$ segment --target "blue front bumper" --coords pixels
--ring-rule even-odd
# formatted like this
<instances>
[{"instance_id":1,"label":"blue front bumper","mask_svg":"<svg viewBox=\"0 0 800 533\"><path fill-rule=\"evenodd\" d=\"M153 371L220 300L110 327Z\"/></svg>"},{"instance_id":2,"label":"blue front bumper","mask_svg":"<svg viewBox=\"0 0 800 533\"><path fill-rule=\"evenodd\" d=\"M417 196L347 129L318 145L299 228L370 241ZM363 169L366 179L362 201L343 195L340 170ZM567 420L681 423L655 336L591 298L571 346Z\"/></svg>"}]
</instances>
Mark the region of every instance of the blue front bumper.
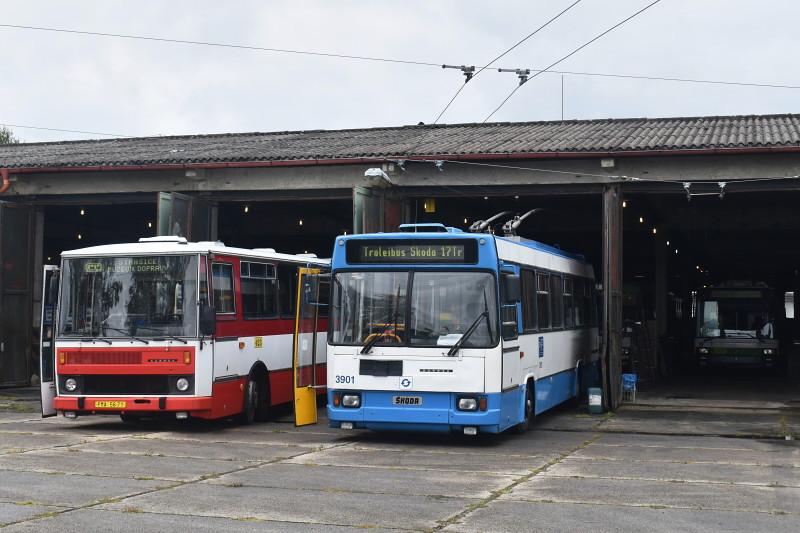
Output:
<instances>
[{"instance_id":1,"label":"blue front bumper","mask_svg":"<svg viewBox=\"0 0 800 533\"><path fill-rule=\"evenodd\" d=\"M352 391L361 395L361 406L356 408L333 407L333 393L352 393L346 390L329 390L327 412L331 427L340 429L342 421L352 423L354 429L423 431L462 431L465 426L476 427L479 432L498 433L510 425L501 423L501 407L502 399L500 394L487 394L393 391ZM485 397L487 401L487 411L461 411L456 408L458 399L463 397ZM422 398L421 405L395 405L392 400L396 396L413 396Z\"/></svg>"}]
</instances>

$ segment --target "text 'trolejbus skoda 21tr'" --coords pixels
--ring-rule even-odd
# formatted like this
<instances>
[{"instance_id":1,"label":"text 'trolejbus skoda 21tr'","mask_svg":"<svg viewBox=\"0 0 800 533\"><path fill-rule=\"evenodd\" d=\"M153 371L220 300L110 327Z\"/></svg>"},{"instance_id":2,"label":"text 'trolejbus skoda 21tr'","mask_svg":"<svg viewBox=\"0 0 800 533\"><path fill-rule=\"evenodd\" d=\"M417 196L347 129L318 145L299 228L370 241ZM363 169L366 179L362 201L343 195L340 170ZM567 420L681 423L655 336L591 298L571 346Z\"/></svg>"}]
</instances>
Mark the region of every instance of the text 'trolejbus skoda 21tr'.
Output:
<instances>
[{"instance_id":1,"label":"text 'trolejbus skoda 21tr'","mask_svg":"<svg viewBox=\"0 0 800 533\"><path fill-rule=\"evenodd\" d=\"M309 288L304 277L328 270L329 261L307 256L280 254L271 249L238 249L216 242L191 243L180 237L154 237L135 243L110 245L63 252L60 272L50 265L45 275L43 332L54 332L54 351L49 338L43 338L42 363L43 416L60 413L70 417L86 414L118 413L126 420L162 413L182 419L191 416L210 419L237 415L245 422L265 417L272 405L296 401L298 347L307 363L299 369L315 413L314 393L323 390L326 318L300 310L298 286Z\"/></svg>"},{"instance_id":2,"label":"text 'trolejbus skoda 21tr'","mask_svg":"<svg viewBox=\"0 0 800 533\"><path fill-rule=\"evenodd\" d=\"M486 233L467 233L438 224L400 226L401 232L344 236L336 238L332 261L332 289L328 343L328 414L331 426L347 429L456 431L468 434L501 432L512 427L524 430L534 415L577 396L579 377L585 366L598 364L594 269L579 256L512 235L503 238Z\"/></svg>"}]
</instances>

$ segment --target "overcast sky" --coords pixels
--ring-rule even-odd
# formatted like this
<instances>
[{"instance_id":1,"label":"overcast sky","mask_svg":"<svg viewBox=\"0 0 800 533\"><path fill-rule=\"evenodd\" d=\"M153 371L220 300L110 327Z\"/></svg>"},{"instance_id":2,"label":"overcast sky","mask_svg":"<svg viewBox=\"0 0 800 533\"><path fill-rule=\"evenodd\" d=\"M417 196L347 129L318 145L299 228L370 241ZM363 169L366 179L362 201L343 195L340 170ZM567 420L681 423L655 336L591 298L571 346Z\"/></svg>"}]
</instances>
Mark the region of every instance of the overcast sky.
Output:
<instances>
[{"instance_id":1,"label":"overcast sky","mask_svg":"<svg viewBox=\"0 0 800 533\"><path fill-rule=\"evenodd\" d=\"M431 123L464 79L458 71L426 67L0 28L2 79L0 86L0 123L104 132L132 136L371 127ZM1 0L0 23L151 36L454 64L481 66L573 2L569 0L472 1L458 0L337 1L101 0ZM664 0L556 67L563 70L800 85L798 69L800 2L789 0ZM800 90L731 87L589 77L569 75L564 79L564 117L568 119L781 113L800 112ZM584 0L558 20L497 63L504 67L545 67L651 1L647 0ZM499 121L557 120L561 118L561 75L545 74L523 86L493 119ZM481 122L517 84L516 75L487 70L466 87L441 122ZM92 135L12 128L26 142L88 138Z\"/></svg>"}]
</instances>

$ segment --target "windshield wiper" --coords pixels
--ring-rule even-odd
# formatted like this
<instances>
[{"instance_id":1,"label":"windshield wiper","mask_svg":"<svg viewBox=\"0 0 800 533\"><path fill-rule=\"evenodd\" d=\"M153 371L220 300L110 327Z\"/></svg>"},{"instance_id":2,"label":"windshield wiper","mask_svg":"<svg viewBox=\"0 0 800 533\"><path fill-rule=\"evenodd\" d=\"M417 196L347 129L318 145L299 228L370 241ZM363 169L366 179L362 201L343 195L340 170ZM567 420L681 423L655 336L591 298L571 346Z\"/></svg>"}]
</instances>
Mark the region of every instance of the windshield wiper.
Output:
<instances>
[{"instance_id":1,"label":"windshield wiper","mask_svg":"<svg viewBox=\"0 0 800 533\"><path fill-rule=\"evenodd\" d=\"M144 326L137 326L137 329L142 329L156 332L162 335L167 338L181 342L184 344L188 344L188 341L179 337L173 335L165 332L163 330L156 328Z\"/></svg>"},{"instance_id":2,"label":"windshield wiper","mask_svg":"<svg viewBox=\"0 0 800 533\"><path fill-rule=\"evenodd\" d=\"M489 318L489 314L488 310L481 313L473 322L467 330L456 343L452 346L448 352L447 356L454 356L458 351L471 334L476 330L481 320L486 319L488 322Z\"/></svg>"},{"instance_id":3,"label":"windshield wiper","mask_svg":"<svg viewBox=\"0 0 800 533\"><path fill-rule=\"evenodd\" d=\"M129 337L131 340L135 340L141 342L145 344L149 344L148 340L137 337L129 333L125 329L112 327L108 326L104 326L105 328L122 333ZM111 344L110 341L109 344Z\"/></svg>"},{"instance_id":4,"label":"windshield wiper","mask_svg":"<svg viewBox=\"0 0 800 533\"><path fill-rule=\"evenodd\" d=\"M397 329L398 308L400 288L399 283L398 285L392 313L387 319L387 322L381 332L370 337L365 342L360 353L363 354L368 354L376 343L383 338L393 325Z\"/></svg>"},{"instance_id":5,"label":"windshield wiper","mask_svg":"<svg viewBox=\"0 0 800 533\"><path fill-rule=\"evenodd\" d=\"M105 338L99 337L85 337L80 339L83 342L87 342L92 341L90 342L99 341L105 342L110 345L114 343L111 341Z\"/></svg>"}]
</instances>

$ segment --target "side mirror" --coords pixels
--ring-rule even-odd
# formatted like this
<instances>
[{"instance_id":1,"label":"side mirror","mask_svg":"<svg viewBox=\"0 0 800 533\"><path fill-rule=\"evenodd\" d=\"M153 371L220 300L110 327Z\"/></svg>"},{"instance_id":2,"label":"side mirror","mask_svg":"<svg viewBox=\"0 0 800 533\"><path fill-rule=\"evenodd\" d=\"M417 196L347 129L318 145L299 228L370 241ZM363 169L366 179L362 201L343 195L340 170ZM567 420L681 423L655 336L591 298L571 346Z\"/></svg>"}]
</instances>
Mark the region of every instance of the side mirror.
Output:
<instances>
[{"instance_id":1,"label":"side mirror","mask_svg":"<svg viewBox=\"0 0 800 533\"><path fill-rule=\"evenodd\" d=\"M216 332L216 312L214 307L203 303L200 307L199 325L201 334L205 336L213 336Z\"/></svg>"},{"instance_id":2,"label":"side mirror","mask_svg":"<svg viewBox=\"0 0 800 533\"><path fill-rule=\"evenodd\" d=\"M515 304L521 301L521 284L519 275L507 273L503 273L501 279L503 284L504 304Z\"/></svg>"}]
</instances>

